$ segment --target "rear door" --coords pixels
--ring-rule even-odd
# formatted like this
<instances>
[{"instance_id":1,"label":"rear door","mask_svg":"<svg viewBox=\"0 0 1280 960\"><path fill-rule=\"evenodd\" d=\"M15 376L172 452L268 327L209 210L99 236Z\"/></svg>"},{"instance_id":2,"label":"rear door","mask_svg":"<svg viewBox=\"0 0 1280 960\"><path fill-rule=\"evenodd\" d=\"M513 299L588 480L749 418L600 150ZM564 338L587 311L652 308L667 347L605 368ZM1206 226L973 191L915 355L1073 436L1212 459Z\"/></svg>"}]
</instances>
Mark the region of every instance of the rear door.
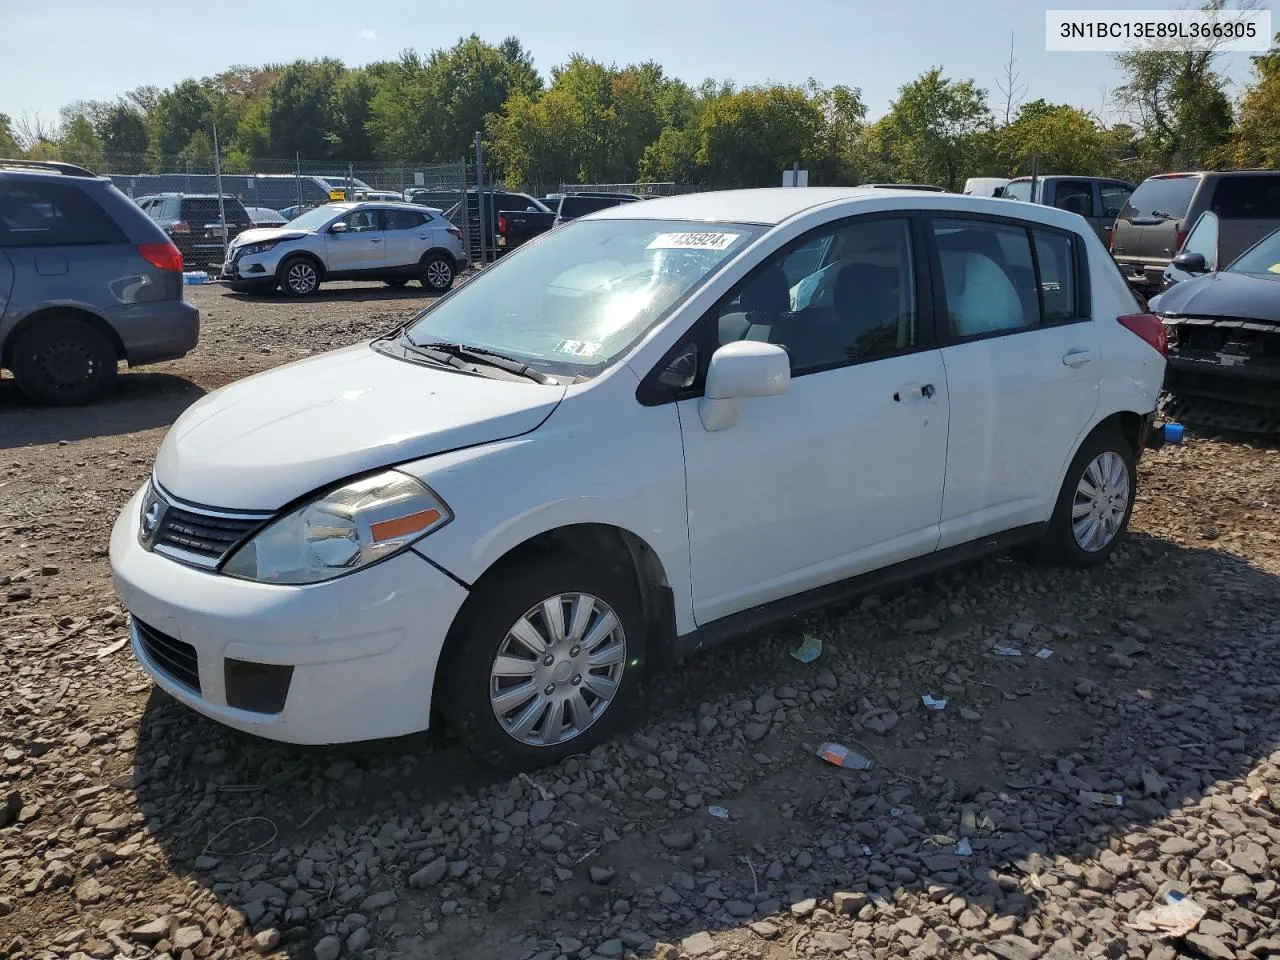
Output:
<instances>
[{"instance_id":1,"label":"rear door","mask_svg":"<svg viewBox=\"0 0 1280 960\"><path fill-rule=\"evenodd\" d=\"M1096 326L1090 321L1083 243L1074 232L996 218L937 214L931 224L933 270L941 304L934 309L944 320L942 355L951 403L939 549L1048 519L1057 494L1060 472L1092 417L1098 401L1100 344Z\"/></svg>"},{"instance_id":2,"label":"rear door","mask_svg":"<svg viewBox=\"0 0 1280 960\"><path fill-rule=\"evenodd\" d=\"M1217 177L1208 209L1217 215L1219 222L1218 251L1218 263L1224 265L1231 262L1260 239L1280 226L1280 174L1233 174Z\"/></svg>"},{"instance_id":3,"label":"rear door","mask_svg":"<svg viewBox=\"0 0 1280 960\"><path fill-rule=\"evenodd\" d=\"M1098 195L1098 204L1101 216L1101 224L1100 235L1109 248L1116 220L1135 189L1130 184L1119 181L1099 181L1097 185Z\"/></svg>"},{"instance_id":4,"label":"rear door","mask_svg":"<svg viewBox=\"0 0 1280 960\"><path fill-rule=\"evenodd\" d=\"M1102 219L1099 213L1093 181L1087 180L1057 180L1055 184L1055 191L1052 205L1059 208L1082 216L1100 237L1102 237Z\"/></svg>"},{"instance_id":5,"label":"rear door","mask_svg":"<svg viewBox=\"0 0 1280 960\"><path fill-rule=\"evenodd\" d=\"M1115 224L1112 253L1128 280L1136 285L1154 287L1159 284L1164 269L1173 257L1180 242L1180 235L1191 225L1186 222L1193 198L1202 178L1202 174L1172 174L1151 177L1138 186L1122 209Z\"/></svg>"},{"instance_id":6,"label":"rear door","mask_svg":"<svg viewBox=\"0 0 1280 960\"><path fill-rule=\"evenodd\" d=\"M423 212L395 209L381 210L385 223L386 265L391 269L416 267L425 252L433 246L429 215Z\"/></svg>"}]
</instances>

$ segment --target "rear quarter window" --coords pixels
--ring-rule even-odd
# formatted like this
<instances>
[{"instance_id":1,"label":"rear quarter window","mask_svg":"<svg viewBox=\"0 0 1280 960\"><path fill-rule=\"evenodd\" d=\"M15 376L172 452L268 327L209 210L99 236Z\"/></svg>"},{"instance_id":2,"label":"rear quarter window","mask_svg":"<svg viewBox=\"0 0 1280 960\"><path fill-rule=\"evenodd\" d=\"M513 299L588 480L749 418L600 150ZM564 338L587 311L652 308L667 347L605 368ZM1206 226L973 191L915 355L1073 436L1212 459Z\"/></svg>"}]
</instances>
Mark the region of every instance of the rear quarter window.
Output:
<instances>
[{"instance_id":1,"label":"rear quarter window","mask_svg":"<svg viewBox=\"0 0 1280 960\"><path fill-rule=\"evenodd\" d=\"M1217 181L1209 209L1223 219L1271 219L1280 220L1280 176L1224 176Z\"/></svg>"},{"instance_id":2,"label":"rear quarter window","mask_svg":"<svg viewBox=\"0 0 1280 960\"><path fill-rule=\"evenodd\" d=\"M125 244L128 238L107 213L85 190L64 184L36 181L10 182L0 182L0 246L17 247Z\"/></svg>"},{"instance_id":3,"label":"rear quarter window","mask_svg":"<svg viewBox=\"0 0 1280 960\"><path fill-rule=\"evenodd\" d=\"M1186 215L1200 180L1197 176L1151 178L1139 185L1129 197L1119 216L1126 219L1147 218L1180 219Z\"/></svg>"}]
</instances>

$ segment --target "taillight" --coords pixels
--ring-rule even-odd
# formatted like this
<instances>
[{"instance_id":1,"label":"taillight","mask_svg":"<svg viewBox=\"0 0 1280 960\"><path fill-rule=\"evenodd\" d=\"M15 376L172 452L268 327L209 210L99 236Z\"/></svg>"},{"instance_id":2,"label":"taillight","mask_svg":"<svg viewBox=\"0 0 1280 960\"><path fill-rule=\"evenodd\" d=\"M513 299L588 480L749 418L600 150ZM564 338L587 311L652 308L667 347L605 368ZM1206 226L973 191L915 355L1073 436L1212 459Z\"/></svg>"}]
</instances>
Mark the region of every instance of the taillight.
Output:
<instances>
[{"instance_id":1,"label":"taillight","mask_svg":"<svg viewBox=\"0 0 1280 960\"><path fill-rule=\"evenodd\" d=\"M169 233L174 234L190 234L190 225L184 221L179 220L169 226L168 229Z\"/></svg>"},{"instance_id":2,"label":"taillight","mask_svg":"<svg viewBox=\"0 0 1280 960\"><path fill-rule=\"evenodd\" d=\"M452 226L447 229L447 232L455 237L455 238L462 239L463 235L461 229L455 226Z\"/></svg>"},{"instance_id":3,"label":"taillight","mask_svg":"<svg viewBox=\"0 0 1280 960\"><path fill-rule=\"evenodd\" d=\"M147 262L161 270L176 272L183 272L183 258L181 253L173 243L169 242L141 244L137 246L138 252Z\"/></svg>"},{"instance_id":4,"label":"taillight","mask_svg":"<svg viewBox=\"0 0 1280 960\"><path fill-rule=\"evenodd\" d=\"M1189 232L1185 226L1176 230L1175 237L1174 254L1176 255L1180 250Z\"/></svg>"},{"instance_id":5,"label":"taillight","mask_svg":"<svg viewBox=\"0 0 1280 960\"><path fill-rule=\"evenodd\" d=\"M1114 253L1115 237L1116 231L1114 225L1103 228L1107 235L1107 245L1109 253Z\"/></svg>"},{"instance_id":6,"label":"taillight","mask_svg":"<svg viewBox=\"0 0 1280 960\"><path fill-rule=\"evenodd\" d=\"M508 225L506 217L500 214L497 221L498 233L505 235L508 229Z\"/></svg>"},{"instance_id":7,"label":"taillight","mask_svg":"<svg viewBox=\"0 0 1280 960\"><path fill-rule=\"evenodd\" d=\"M1168 357L1168 337L1162 321L1157 315L1148 312L1117 317L1118 321L1127 329L1145 341L1164 357Z\"/></svg>"}]
</instances>

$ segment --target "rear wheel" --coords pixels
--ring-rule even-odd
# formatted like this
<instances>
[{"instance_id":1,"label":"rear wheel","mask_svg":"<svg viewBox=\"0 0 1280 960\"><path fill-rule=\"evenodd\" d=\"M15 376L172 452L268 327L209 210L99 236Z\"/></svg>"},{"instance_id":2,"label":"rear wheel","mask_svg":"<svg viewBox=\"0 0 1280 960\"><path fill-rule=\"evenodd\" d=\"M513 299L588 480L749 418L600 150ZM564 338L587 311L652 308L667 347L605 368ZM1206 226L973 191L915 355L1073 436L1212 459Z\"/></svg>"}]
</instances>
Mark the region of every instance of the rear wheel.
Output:
<instances>
[{"instance_id":1,"label":"rear wheel","mask_svg":"<svg viewBox=\"0 0 1280 960\"><path fill-rule=\"evenodd\" d=\"M451 258L441 254L432 254L425 257L420 266L420 282L424 288L438 293L442 293L450 289L454 280L456 268Z\"/></svg>"},{"instance_id":2,"label":"rear wheel","mask_svg":"<svg viewBox=\"0 0 1280 960\"><path fill-rule=\"evenodd\" d=\"M20 334L13 348L11 367L18 385L31 399L42 403L68 405L88 403L101 397L109 391L117 376L117 355L114 344L108 335L92 324L70 317L54 317L36 323Z\"/></svg>"},{"instance_id":3,"label":"rear wheel","mask_svg":"<svg viewBox=\"0 0 1280 960\"><path fill-rule=\"evenodd\" d=\"M1079 568L1098 566L1104 563L1116 548L1127 528L1136 496L1136 464L1135 455L1128 442L1116 429L1102 429L1087 438L1069 467L1041 548L1042 556L1053 562Z\"/></svg>"},{"instance_id":4,"label":"rear wheel","mask_svg":"<svg viewBox=\"0 0 1280 960\"><path fill-rule=\"evenodd\" d=\"M319 271L314 261L304 256L294 256L285 260L280 266L278 277L281 288L288 295L300 297L310 296L318 290L320 283Z\"/></svg>"},{"instance_id":5,"label":"rear wheel","mask_svg":"<svg viewBox=\"0 0 1280 960\"><path fill-rule=\"evenodd\" d=\"M480 586L456 626L440 670L444 712L464 743L487 762L509 770L528 770L585 752L610 736L636 702L644 655L645 629L634 580L624 571L605 569L585 556L555 555L511 567Z\"/></svg>"}]
</instances>

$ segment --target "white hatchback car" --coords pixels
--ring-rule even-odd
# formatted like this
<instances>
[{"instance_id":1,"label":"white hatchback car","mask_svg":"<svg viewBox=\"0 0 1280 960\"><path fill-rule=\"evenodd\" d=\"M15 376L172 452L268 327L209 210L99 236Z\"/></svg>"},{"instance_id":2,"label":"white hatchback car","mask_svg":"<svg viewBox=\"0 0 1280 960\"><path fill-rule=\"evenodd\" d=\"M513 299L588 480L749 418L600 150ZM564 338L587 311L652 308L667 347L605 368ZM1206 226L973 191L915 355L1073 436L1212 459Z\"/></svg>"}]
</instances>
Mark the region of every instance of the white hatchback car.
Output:
<instances>
[{"instance_id":1,"label":"white hatchback car","mask_svg":"<svg viewBox=\"0 0 1280 960\"><path fill-rule=\"evenodd\" d=\"M425 289L438 293L446 292L467 262L460 229L445 218L441 210L407 203L353 202L327 204L306 212L282 226L245 230L230 243L220 276L236 291L263 293L279 288L293 297L314 294L325 280L378 279L398 288L417 278Z\"/></svg>"},{"instance_id":2,"label":"white hatchback car","mask_svg":"<svg viewBox=\"0 0 1280 960\"><path fill-rule=\"evenodd\" d=\"M151 480L129 501L112 532L111 561L119 595L132 615L132 650L156 683L193 709L239 729L298 744L386 738L428 728L437 712L485 759L518 770L589 749L638 706L641 676L715 642L853 592L1017 544L1037 542L1048 556L1077 567L1104 562L1125 529L1166 363L1162 324L1141 310L1105 248L1081 218L1053 208L931 192L810 188L704 193L612 207L550 232L508 256L383 338L250 377L204 397L182 415L161 445Z\"/></svg>"}]
</instances>

